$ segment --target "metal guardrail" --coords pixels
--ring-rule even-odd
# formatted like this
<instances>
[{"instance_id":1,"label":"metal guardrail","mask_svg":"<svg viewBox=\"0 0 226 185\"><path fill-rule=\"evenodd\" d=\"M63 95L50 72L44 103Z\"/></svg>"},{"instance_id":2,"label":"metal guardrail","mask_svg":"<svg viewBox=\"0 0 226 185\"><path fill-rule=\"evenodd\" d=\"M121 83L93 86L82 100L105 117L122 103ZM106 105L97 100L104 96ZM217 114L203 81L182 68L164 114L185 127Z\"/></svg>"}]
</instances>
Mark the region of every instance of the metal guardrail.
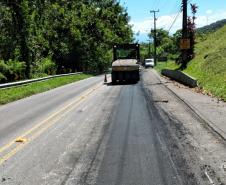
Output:
<instances>
[{"instance_id":1,"label":"metal guardrail","mask_svg":"<svg viewBox=\"0 0 226 185\"><path fill-rule=\"evenodd\" d=\"M61 74L59 75L53 75L41 78L27 80L15 82L9 83L0 84L0 89L7 88L9 88L23 85L35 82L44 81L50 79L59 77L68 76L80 74L83 72L78 72L76 73Z\"/></svg>"}]
</instances>

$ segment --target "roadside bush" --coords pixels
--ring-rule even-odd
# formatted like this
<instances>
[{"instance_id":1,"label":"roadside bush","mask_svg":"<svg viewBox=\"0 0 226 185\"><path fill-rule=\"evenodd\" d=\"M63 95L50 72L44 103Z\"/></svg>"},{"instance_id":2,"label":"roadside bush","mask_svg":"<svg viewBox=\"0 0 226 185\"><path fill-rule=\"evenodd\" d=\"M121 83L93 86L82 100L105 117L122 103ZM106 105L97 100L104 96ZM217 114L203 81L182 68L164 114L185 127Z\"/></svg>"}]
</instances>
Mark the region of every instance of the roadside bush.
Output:
<instances>
[{"instance_id":1,"label":"roadside bush","mask_svg":"<svg viewBox=\"0 0 226 185\"><path fill-rule=\"evenodd\" d=\"M9 69L8 68L8 67L3 60L0 60L0 82L2 83L7 81L7 77L5 76L7 73Z\"/></svg>"},{"instance_id":2,"label":"roadside bush","mask_svg":"<svg viewBox=\"0 0 226 185\"><path fill-rule=\"evenodd\" d=\"M4 60L0 60L0 71L1 73L5 73L8 69L8 67L5 62Z\"/></svg>"},{"instance_id":3,"label":"roadside bush","mask_svg":"<svg viewBox=\"0 0 226 185\"><path fill-rule=\"evenodd\" d=\"M3 83L7 81L7 79L0 71L0 83Z\"/></svg>"},{"instance_id":4,"label":"roadside bush","mask_svg":"<svg viewBox=\"0 0 226 185\"><path fill-rule=\"evenodd\" d=\"M8 80L12 81L16 80L20 80L25 78L25 69L26 67L25 62L16 61L9 59L11 60L7 61L7 64L9 69Z\"/></svg>"},{"instance_id":5,"label":"roadside bush","mask_svg":"<svg viewBox=\"0 0 226 185\"><path fill-rule=\"evenodd\" d=\"M169 54L168 57L168 59L173 60L174 60L174 61L178 59L179 55L180 54Z\"/></svg>"},{"instance_id":6,"label":"roadside bush","mask_svg":"<svg viewBox=\"0 0 226 185\"><path fill-rule=\"evenodd\" d=\"M13 81L17 80L24 79L25 75L24 76L26 66L24 62L16 61L9 59L11 60L7 61L0 60L0 82L4 82Z\"/></svg>"},{"instance_id":7,"label":"roadside bush","mask_svg":"<svg viewBox=\"0 0 226 185\"><path fill-rule=\"evenodd\" d=\"M56 74L56 70L57 68L55 63L49 58L45 58L41 59L38 63L37 61L36 65L33 70L34 70L32 77L34 78L39 77L47 76L48 75L52 75Z\"/></svg>"}]
</instances>

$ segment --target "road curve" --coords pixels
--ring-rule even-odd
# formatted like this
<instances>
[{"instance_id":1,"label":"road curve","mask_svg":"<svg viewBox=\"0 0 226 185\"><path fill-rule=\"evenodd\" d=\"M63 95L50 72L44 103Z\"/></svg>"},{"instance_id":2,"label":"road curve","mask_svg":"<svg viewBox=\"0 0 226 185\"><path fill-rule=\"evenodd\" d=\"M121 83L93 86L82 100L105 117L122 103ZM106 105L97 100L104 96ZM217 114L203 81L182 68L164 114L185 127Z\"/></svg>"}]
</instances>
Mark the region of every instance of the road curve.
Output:
<instances>
[{"instance_id":1,"label":"road curve","mask_svg":"<svg viewBox=\"0 0 226 185\"><path fill-rule=\"evenodd\" d=\"M171 185L190 184L190 180L181 174L180 170L175 164L171 157L171 155L157 125L164 124L164 118L161 118L159 114L155 114L156 110L152 110L153 106L149 104L142 82L135 84L119 85L103 84L103 76L99 76L68 85L6 105L0 107L0 184L14 185L21 184L25 185L52 184L62 185L83 184L120 184L125 185L138 184L163 185L167 184Z\"/></svg>"}]
</instances>

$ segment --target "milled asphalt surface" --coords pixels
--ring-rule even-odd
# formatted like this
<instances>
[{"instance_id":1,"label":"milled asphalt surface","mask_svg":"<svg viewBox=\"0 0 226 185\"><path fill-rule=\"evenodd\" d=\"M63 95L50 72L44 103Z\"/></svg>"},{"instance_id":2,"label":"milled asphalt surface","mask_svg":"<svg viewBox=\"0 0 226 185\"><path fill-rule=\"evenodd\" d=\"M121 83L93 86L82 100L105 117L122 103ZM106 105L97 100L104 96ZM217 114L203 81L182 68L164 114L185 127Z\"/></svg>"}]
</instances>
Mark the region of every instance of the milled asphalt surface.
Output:
<instances>
[{"instance_id":1,"label":"milled asphalt surface","mask_svg":"<svg viewBox=\"0 0 226 185\"><path fill-rule=\"evenodd\" d=\"M150 98L150 102L154 102L152 105L157 108L157 112L164 118L166 124L160 128L160 133L162 132L173 157L175 159L174 153L177 153L183 151L181 156L183 156L189 164L189 168L192 168L193 174L199 182L198 184L217 184L221 185L226 183L226 172L225 168L226 164L226 145L225 140L220 136L216 126L219 124L223 126L225 122L224 120L225 112L222 111L224 108L225 103L221 102L217 103L216 99L195 92L191 89L187 88L184 86L162 77L153 69L148 69L143 71L143 84ZM176 155L176 165L183 163L183 159ZM208 120L209 117L213 122L211 124ZM177 141L172 142L173 138ZM186 169L180 169L182 170L189 171ZM219 122L220 119L224 122ZM167 138L170 134L170 139ZM218 104L217 108L214 107Z\"/></svg>"},{"instance_id":2,"label":"milled asphalt surface","mask_svg":"<svg viewBox=\"0 0 226 185\"><path fill-rule=\"evenodd\" d=\"M155 70L149 70L149 73L152 74L152 78L156 78L158 82L163 84L173 92L196 113L200 116L203 120L204 121L225 140L226 140L226 102L220 101L218 98L209 96L201 93L196 91L198 90L194 88L190 88L167 78L160 77Z\"/></svg>"},{"instance_id":3,"label":"milled asphalt surface","mask_svg":"<svg viewBox=\"0 0 226 185\"><path fill-rule=\"evenodd\" d=\"M176 82L172 83L167 83L170 81L163 78L162 77L162 81L165 82L168 87L172 90L181 98L193 108L210 126L213 129L217 132L226 140L226 102L220 101L217 98L208 96L201 93L196 92L193 88L193 90L187 87L177 83Z\"/></svg>"},{"instance_id":4,"label":"milled asphalt surface","mask_svg":"<svg viewBox=\"0 0 226 185\"><path fill-rule=\"evenodd\" d=\"M0 184L14 185L21 184L25 185L46 184L106 184L110 185L115 184L129 185L133 184L142 185L163 185L198 184L191 171L182 155L183 151L178 151L178 147L175 154L169 149L168 144L175 145L177 141L170 137L170 132L167 137L163 134L164 126L168 124L169 120L159 114L155 106L155 102L152 96L148 96L141 81L137 84L125 84L120 85L102 84L103 80L103 76L99 76L62 87L12 103L0 107L0 160L5 157L9 152L12 155L0 165ZM68 112L59 113L59 117L55 120L47 121L46 125L53 122L46 130L38 129L34 131L24 143L14 143L13 147L22 146L14 154L10 148L1 152L1 148L11 141L47 118L72 102L75 98L81 101L77 104L73 105ZM84 95L81 94L91 87L91 93ZM92 91L92 87L100 83L98 87ZM40 131L42 131L37 137L31 137Z\"/></svg>"}]
</instances>

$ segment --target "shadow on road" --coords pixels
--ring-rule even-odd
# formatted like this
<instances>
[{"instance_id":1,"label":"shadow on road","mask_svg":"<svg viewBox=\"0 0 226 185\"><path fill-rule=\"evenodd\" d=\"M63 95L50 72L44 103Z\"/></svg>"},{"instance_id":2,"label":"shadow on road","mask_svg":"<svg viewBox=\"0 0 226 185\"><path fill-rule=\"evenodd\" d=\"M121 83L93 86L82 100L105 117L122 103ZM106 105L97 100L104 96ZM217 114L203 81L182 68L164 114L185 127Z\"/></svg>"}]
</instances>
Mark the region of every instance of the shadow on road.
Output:
<instances>
[{"instance_id":1,"label":"shadow on road","mask_svg":"<svg viewBox=\"0 0 226 185\"><path fill-rule=\"evenodd\" d=\"M104 83L104 85L111 86L119 86L124 85L122 86L127 85L135 85L139 83L137 82L130 81L128 82L121 82L111 83L113 82Z\"/></svg>"}]
</instances>

